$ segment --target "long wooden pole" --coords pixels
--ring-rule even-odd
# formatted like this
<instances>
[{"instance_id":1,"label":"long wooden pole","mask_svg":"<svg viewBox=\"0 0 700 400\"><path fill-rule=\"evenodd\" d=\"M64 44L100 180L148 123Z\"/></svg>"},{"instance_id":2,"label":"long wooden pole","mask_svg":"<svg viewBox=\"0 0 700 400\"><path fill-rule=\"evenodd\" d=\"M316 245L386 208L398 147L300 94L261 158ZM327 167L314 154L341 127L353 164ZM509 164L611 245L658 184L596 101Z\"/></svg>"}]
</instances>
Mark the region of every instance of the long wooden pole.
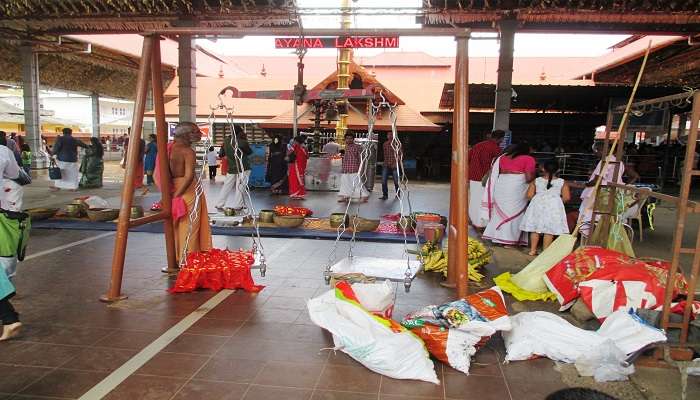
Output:
<instances>
[{"instance_id":1,"label":"long wooden pole","mask_svg":"<svg viewBox=\"0 0 700 400\"><path fill-rule=\"evenodd\" d=\"M453 258L448 254L448 261L453 263L453 268L456 274L457 297L464 298L468 293L468 232L469 228L468 211L468 137L469 133L468 121L469 104L468 99L468 49L469 31L456 37L457 47L457 56L455 70L454 102L451 175L456 178L455 184L451 189L450 210L454 209L453 215L454 219L450 221L450 231L454 239L449 245L453 252Z\"/></svg>"},{"instance_id":2,"label":"long wooden pole","mask_svg":"<svg viewBox=\"0 0 700 400\"><path fill-rule=\"evenodd\" d=\"M164 96L161 67L161 59L160 36L154 40L153 47L153 55L151 63L151 77L154 107L156 123L157 151L159 166L162 212L162 216L164 220L164 230L167 261L167 267L162 270L167 273L178 271L178 267L175 243L173 222L171 217L172 195L171 180L167 147L168 135L164 107Z\"/></svg>"},{"instance_id":3,"label":"long wooden pole","mask_svg":"<svg viewBox=\"0 0 700 400\"><path fill-rule=\"evenodd\" d=\"M122 281L129 227L130 211L133 200L135 175L137 171L136 166L138 162L143 121L152 53L153 43L156 37L150 34L144 38L141 57L137 79L136 92L136 97L129 141L130 141L126 162L125 175L121 197L121 205L113 254L111 278L108 293L99 298L104 302L112 302L127 298L121 292Z\"/></svg>"}]
</instances>

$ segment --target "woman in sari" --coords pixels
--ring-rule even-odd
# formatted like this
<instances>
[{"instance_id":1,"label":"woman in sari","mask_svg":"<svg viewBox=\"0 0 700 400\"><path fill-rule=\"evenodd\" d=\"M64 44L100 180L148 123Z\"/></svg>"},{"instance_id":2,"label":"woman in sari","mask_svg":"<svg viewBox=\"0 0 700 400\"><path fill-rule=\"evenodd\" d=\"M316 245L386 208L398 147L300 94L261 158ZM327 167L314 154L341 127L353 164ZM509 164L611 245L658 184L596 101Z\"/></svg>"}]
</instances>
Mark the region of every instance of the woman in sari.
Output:
<instances>
[{"instance_id":1,"label":"woman in sari","mask_svg":"<svg viewBox=\"0 0 700 400\"><path fill-rule=\"evenodd\" d=\"M296 136L291 149L287 155L289 162L289 169L288 173L289 185L289 197L293 199L304 199L306 193L304 180L308 157L308 152L303 145L304 141L304 136Z\"/></svg>"},{"instance_id":2,"label":"woman in sari","mask_svg":"<svg viewBox=\"0 0 700 400\"><path fill-rule=\"evenodd\" d=\"M285 161L286 153L286 144L281 140L280 136L276 135L272 138L272 142L269 146L269 151L266 176L266 180L271 183L271 190L272 194L284 194L288 191L287 184L287 162Z\"/></svg>"},{"instance_id":3,"label":"woman in sari","mask_svg":"<svg viewBox=\"0 0 700 400\"><path fill-rule=\"evenodd\" d=\"M79 187L84 188L99 188L103 186L103 174L104 168L103 157L104 153L102 145L99 139L95 137L92 137L90 146L86 148L84 157L80 166L81 177Z\"/></svg>"},{"instance_id":4,"label":"woman in sari","mask_svg":"<svg viewBox=\"0 0 700 400\"><path fill-rule=\"evenodd\" d=\"M489 221L482 237L496 243L508 246L527 245L527 233L520 231L521 220L528 205L527 191L530 183L535 177L536 160L530 156L530 150L528 144L522 143L510 148L494 162L486 186L482 200L482 218Z\"/></svg>"}]
</instances>

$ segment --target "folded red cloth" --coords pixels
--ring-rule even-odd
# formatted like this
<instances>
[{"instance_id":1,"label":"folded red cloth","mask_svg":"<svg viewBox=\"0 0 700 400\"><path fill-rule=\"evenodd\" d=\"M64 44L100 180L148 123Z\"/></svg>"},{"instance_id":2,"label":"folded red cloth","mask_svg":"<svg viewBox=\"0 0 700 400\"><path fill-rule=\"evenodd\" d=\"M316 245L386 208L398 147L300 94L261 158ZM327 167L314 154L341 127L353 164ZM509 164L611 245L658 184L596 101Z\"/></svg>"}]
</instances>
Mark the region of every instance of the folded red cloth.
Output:
<instances>
[{"instance_id":1,"label":"folded red cloth","mask_svg":"<svg viewBox=\"0 0 700 400\"><path fill-rule=\"evenodd\" d=\"M171 211L172 218L175 222L187 214L187 207L185 202L182 197L174 197L172 200L172 206Z\"/></svg>"}]
</instances>

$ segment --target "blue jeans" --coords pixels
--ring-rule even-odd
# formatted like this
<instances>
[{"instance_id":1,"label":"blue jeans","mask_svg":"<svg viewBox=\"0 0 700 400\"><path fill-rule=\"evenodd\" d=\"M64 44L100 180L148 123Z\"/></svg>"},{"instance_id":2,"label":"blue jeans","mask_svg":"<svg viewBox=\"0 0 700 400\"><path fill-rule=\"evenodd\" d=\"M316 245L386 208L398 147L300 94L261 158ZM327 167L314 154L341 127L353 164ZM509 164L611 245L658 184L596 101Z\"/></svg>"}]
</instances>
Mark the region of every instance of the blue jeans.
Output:
<instances>
[{"instance_id":1,"label":"blue jeans","mask_svg":"<svg viewBox=\"0 0 700 400\"><path fill-rule=\"evenodd\" d=\"M382 189L383 197L388 197L388 177L391 173L394 184L395 190L398 193L398 174L395 168L392 168L388 166L384 165L382 169Z\"/></svg>"}]
</instances>

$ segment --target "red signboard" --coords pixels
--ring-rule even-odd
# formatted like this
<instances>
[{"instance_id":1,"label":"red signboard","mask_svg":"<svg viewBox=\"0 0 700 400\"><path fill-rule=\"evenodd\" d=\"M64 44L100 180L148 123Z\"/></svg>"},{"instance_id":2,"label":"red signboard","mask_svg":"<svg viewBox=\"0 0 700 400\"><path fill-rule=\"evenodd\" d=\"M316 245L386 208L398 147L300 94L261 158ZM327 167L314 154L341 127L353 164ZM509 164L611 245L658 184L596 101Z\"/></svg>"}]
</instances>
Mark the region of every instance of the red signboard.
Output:
<instances>
[{"instance_id":1,"label":"red signboard","mask_svg":"<svg viewBox=\"0 0 700 400\"><path fill-rule=\"evenodd\" d=\"M399 36L352 36L350 37L304 37L304 39L291 37L288 38L282 37L275 38L275 47L279 49L294 48L302 47L307 48L399 48Z\"/></svg>"}]
</instances>

